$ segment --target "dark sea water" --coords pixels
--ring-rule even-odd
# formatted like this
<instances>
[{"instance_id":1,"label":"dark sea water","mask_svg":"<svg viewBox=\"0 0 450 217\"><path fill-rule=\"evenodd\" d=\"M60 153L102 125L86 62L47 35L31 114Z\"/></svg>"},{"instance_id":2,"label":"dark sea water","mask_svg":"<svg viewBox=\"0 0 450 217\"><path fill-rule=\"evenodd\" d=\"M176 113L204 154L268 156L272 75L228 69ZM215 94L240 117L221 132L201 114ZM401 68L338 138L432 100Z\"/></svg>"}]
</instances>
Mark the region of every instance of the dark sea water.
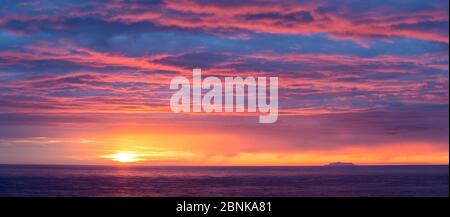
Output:
<instances>
[{"instance_id":1,"label":"dark sea water","mask_svg":"<svg viewBox=\"0 0 450 217\"><path fill-rule=\"evenodd\" d=\"M0 196L118 196L122 197L133 196L266 196L439 196L448 197L449 191L449 166L364 166L342 167L142 167L86 166L53 166L31 165L0 165Z\"/></svg>"}]
</instances>

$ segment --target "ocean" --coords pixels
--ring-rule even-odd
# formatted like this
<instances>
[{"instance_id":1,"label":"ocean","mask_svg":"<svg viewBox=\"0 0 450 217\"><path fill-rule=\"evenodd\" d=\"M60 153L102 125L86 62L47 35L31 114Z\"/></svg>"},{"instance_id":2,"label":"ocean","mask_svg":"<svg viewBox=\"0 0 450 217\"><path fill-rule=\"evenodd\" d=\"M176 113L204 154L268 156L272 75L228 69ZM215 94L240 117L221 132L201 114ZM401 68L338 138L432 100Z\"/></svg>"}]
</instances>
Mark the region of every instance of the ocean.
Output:
<instances>
[{"instance_id":1,"label":"ocean","mask_svg":"<svg viewBox=\"0 0 450 217\"><path fill-rule=\"evenodd\" d=\"M128 166L89 166L45 165L0 165L0 197L7 197L111 197L146 197L205 196L252 197L256 196L269 197L352 197L356 196L371 197L385 196L390 197L449 197L449 166L339 166L335 167L323 166L275 167L150 167Z\"/></svg>"}]
</instances>

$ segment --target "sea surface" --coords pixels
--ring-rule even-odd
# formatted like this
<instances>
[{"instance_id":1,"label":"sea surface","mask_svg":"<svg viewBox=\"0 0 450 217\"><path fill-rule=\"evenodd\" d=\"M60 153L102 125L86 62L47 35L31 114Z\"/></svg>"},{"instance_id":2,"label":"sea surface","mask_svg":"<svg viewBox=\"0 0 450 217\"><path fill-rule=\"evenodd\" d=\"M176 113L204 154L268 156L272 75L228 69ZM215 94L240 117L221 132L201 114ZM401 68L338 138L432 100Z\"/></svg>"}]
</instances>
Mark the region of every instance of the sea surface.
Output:
<instances>
[{"instance_id":1,"label":"sea surface","mask_svg":"<svg viewBox=\"0 0 450 217\"><path fill-rule=\"evenodd\" d=\"M308 166L296 167L142 167L120 166L71 166L41 165L0 165L0 196L55 196L59 197L78 196L100 197L113 196L125 197L194 196L269 196L296 197L311 196L315 197L328 196L363 196L367 197L382 196L405 197L414 196L436 196L449 197L449 166L348 166L336 167L322 166L312 167Z\"/></svg>"}]
</instances>

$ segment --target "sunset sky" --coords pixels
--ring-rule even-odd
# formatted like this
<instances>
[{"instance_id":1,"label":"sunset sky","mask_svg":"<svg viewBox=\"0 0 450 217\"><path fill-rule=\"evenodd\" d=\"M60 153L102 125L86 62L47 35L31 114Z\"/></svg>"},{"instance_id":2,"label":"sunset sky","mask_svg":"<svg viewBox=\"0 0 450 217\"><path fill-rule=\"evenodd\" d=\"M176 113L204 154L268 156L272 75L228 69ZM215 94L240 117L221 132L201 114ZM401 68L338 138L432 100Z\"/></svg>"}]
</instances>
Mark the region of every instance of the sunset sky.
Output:
<instances>
[{"instance_id":1,"label":"sunset sky","mask_svg":"<svg viewBox=\"0 0 450 217\"><path fill-rule=\"evenodd\" d=\"M49 164L121 164L126 163L148 165L320 165L336 161L353 162L359 164L449 164L449 0L413 0L409 1L387 0L354 1L350 0L280 1L199 0L195 1L90 1L86 0L54 1L45 0L31 1L0 0L0 163ZM169 89L170 80L179 74L191 78L193 68L201 68L203 76L279 76L280 116L275 124L258 124L258 114L211 113L175 114L170 111L170 98L175 91Z\"/></svg>"}]
</instances>

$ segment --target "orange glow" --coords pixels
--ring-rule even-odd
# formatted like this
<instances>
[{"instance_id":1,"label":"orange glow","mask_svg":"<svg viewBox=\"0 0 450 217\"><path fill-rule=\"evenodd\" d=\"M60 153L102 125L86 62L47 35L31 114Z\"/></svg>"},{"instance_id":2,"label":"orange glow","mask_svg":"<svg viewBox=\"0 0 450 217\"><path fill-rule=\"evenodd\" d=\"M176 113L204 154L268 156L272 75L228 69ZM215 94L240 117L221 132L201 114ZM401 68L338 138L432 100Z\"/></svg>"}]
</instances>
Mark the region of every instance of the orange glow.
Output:
<instances>
[{"instance_id":1,"label":"orange glow","mask_svg":"<svg viewBox=\"0 0 450 217\"><path fill-rule=\"evenodd\" d=\"M393 165L434 164L448 164L448 147L442 146L429 142L381 142L377 144L352 144L327 147L316 146L302 147L302 140L295 145L286 145L286 141L272 138L268 135L252 134L238 135L233 131L220 129L213 125L200 129L200 125L193 125L189 128L180 128L167 122L164 126L159 122L154 125L132 125L110 126L102 130L67 135L66 139L58 138L33 138L25 140L8 140L8 144L51 144L42 148L49 150L56 146L66 148L58 150L64 158L47 158L53 162L64 161L71 164L90 164L97 165L130 164L134 165L171 166L288 166L323 165L333 162L352 162L358 165L378 165L382 164Z\"/></svg>"},{"instance_id":2,"label":"orange glow","mask_svg":"<svg viewBox=\"0 0 450 217\"><path fill-rule=\"evenodd\" d=\"M119 153L103 156L104 158L108 158L121 163L128 163L140 161L145 160L142 158L142 155L133 153L123 152L119 152Z\"/></svg>"},{"instance_id":3,"label":"orange glow","mask_svg":"<svg viewBox=\"0 0 450 217\"><path fill-rule=\"evenodd\" d=\"M297 166L312 165L316 166L325 165L331 162L337 162L341 161L354 163L358 165L417 165L423 164L448 165L449 159L448 150L439 150L434 148L429 144L391 144L377 147L345 147L332 150L301 151L281 152L262 152L256 153L242 152L232 156L219 156L209 157L207 164L218 165L265 166L269 165L286 166Z\"/></svg>"},{"instance_id":4,"label":"orange glow","mask_svg":"<svg viewBox=\"0 0 450 217\"><path fill-rule=\"evenodd\" d=\"M118 151L114 154L101 156L102 158L111 159L117 162L126 163L138 163L142 165L166 165L199 166L263 166L267 165L282 166L323 165L333 162L341 161L350 162L360 165L372 165L383 164L398 165L421 164L448 164L448 149L436 149L433 144L423 143L402 143L379 145L373 147L357 146L348 146L325 150L305 150L285 149L268 152L260 151L252 152L246 151L253 146L259 146L253 141L249 141L244 138L221 134L208 133L204 132L199 136L178 133L176 137L160 132L154 135L132 134L124 135L120 138L108 139L109 147L104 147L113 150L129 150L127 151ZM230 144L226 141L239 141Z\"/></svg>"}]
</instances>

